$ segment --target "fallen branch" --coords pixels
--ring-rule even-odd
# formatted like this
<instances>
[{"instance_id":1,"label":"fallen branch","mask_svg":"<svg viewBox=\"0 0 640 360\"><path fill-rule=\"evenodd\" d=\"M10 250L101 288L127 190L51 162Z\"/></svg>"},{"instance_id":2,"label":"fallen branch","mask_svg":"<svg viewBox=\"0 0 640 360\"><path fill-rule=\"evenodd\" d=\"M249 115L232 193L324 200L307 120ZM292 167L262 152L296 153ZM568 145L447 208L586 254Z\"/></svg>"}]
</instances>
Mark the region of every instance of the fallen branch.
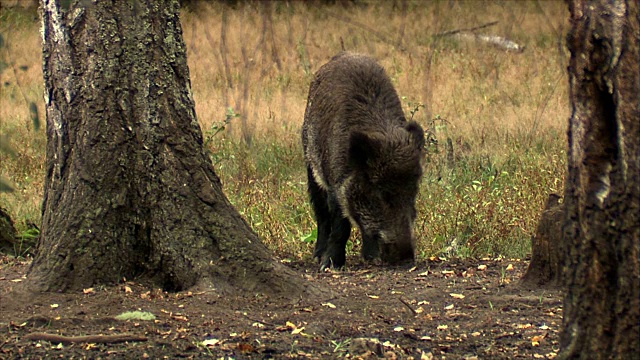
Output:
<instances>
[{"instance_id":1,"label":"fallen branch","mask_svg":"<svg viewBox=\"0 0 640 360\"><path fill-rule=\"evenodd\" d=\"M54 334L40 333L32 333L25 336L24 339L37 341L42 340L54 343L61 343L65 344L78 343L115 343L141 341L148 341L147 337L129 334L109 335L99 335L77 336L63 336Z\"/></svg>"},{"instance_id":2,"label":"fallen branch","mask_svg":"<svg viewBox=\"0 0 640 360\"><path fill-rule=\"evenodd\" d=\"M483 42L497 47L507 51L512 51L520 53L524 51L525 47L524 45L521 45L503 37L494 35L481 35L470 33L456 33L455 36L461 39L465 40Z\"/></svg>"},{"instance_id":3,"label":"fallen branch","mask_svg":"<svg viewBox=\"0 0 640 360\"><path fill-rule=\"evenodd\" d=\"M525 47L505 38L499 36L491 35L462 34L458 34L459 37L468 39L472 39L490 44L500 48L507 51L524 52Z\"/></svg>"},{"instance_id":4,"label":"fallen branch","mask_svg":"<svg viewBox=\"0 0 640 360\"><path fill-rule=\"evenodd\" d=\"M464 28L460 29L450 30L435 34L434 37L439 37L451 35L456 34L462 32L470 32L488 27L495 25L499 22L497 21L493 21L488 23L481 25L469 28Z\"/></svg>"},{"instance_id":5,"label":"fallen branch","mask_svg":"<svg viewBox=\"0 0 640 360\"><path fill-rule=\"evenodd\" d=\"M499 21L495 21L473 27L445 31L432 36L435 38L453 35L466 40L473 40L487 43L508 51L523 52L525 47L503 37L494 35L482 35L473 33L474 31L496 25Z\"/></svg>"}]
</instances>

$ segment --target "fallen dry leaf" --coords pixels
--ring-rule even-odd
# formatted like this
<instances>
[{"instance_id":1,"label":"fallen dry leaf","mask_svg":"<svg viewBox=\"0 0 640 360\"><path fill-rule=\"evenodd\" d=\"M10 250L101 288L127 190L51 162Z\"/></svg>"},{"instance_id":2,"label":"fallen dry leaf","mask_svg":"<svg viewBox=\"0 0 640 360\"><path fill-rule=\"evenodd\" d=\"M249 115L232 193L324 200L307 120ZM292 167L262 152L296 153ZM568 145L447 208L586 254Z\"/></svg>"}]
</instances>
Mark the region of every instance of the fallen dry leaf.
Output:
<instances>
[{"instance_id":1,"label":"fallen dry leaf","mask_svg":"<svg viewBox=\"0 0 640 360\"><path fill-rule=\"evenodd\" d=\"M534 336L531 340L532 346L539 346L542 341L546 336L547 334L545 333L543 334Z\"/></svg>"},{"instance_id":2,"label":"fallen dry leaf","mask_svg":"<svg viewBox=\"0 0 640 360\"><path fill-rule=\"evenodd\" d=\"M237 347L239 351L246 353L249 352L254 352L255 350L255 349L251 344L245 343L238 343Z\"/></svg>"},{"instance_id":3,"label":"fallen dry leaf","mask_svg":"<svg viewBox=\"0 0 640 360\"><path fill-rule=\"evenodd\" d=\"M220 343L220 340L213 338L212 339L208 339L201 342L200 344L204 346L214 346Z\"/></svg>"},{"instance_id":4,"label":"fallen dry leaf","mask_svg":"<svg viewBox=\"0 0 640 360\"><path fill-rule=\"evenodd\" d=\"M296 328L292 330L291 334L294 335L299 334L306 328L304 327L298 327L300 328Z\"/></svg>"},{"instance_id":5,"label":"fallen dry leaf","mask_svg":"<svg viewBox=\"0 0 640 360\"><path fill-rule=\"evenodd\" d=\"M508 271L513 271L514 269L514 268L512 264L508 264L507 268L505 269Z\"/></svg>"},{"instance_id":6,"label":"fallen dry leaf","mask_svg":"<svg viewBox=\"0 0 640 360\"><path fill-rule=\"evenodd\" d=\"M297 327L296 325L288 321L287 321L285 325L287 329L292 330L296 329Z\"/></svg>"},{"instance_id":7,"label":"fallen dry leaf","mask_svg":"<svg viewBox=\"0 0 640 360\"><path fill-rule=\"evenodd\" d=\"M432 360L434 357L432 353L430 352L422 352L421 355L420 360Z\"/></svg>"},{"instance_id":8,"label":"fallen dry leaf","mask_svg":"<svg viewBox=\"0 0 640 360\"><path fill-rule=\"evenodd\" d=\"M451 293L449 295L454 298L457 299L463 299L466 297L463 294Z\"/></svg>"}]
</instances>

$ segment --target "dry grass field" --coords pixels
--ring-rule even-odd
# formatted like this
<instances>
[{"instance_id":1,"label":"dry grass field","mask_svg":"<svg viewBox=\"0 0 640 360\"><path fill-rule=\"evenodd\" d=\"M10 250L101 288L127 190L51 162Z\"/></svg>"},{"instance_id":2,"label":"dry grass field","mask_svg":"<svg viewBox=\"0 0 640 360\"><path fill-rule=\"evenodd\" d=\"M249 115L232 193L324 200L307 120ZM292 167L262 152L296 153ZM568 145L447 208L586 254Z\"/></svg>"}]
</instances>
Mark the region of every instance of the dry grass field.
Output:
<instances>
[{"instance_id":1,"label":"dry grass field","mask_svg":"<svg viewBox=\"0 0 640 360\"><path fill-rule=\"evenodd\" d=\"M530 250L530 239L548 192L562 192L565 167L566 125L569 114L566 68L567 54L563 44L567 26L567 8L561 1L413 1L357 2L353 5L311 5L298 1L265 3L247 2L234 7L201 1L183 10L182 22L197 113L216 171L223 181L226 194L269 247L282 257L297 260L310 257L315 223L307 203L305 174L299 135L312 73L341 49L366 53L378 58L394 82L406 108L406 112L425 127L437 142L430 145L427 166L419 197L417 227L419 255L524 257ZM36 12L2 9L0 29L5 45L0 49L0 131L17 154L0 153L0 175L12 182L15 192L0 194L0 205L8 209L22 232L27 231L29 223L39 223L42 194L46 132L31 125L30 103L36 103L43 124L43 83L41 69L41 40ZM472 37L468 34L500 36L525 47L523 52L509 51ZM450 33L496 22L479 30ZM351 249L357 251L359 244L354 234Z\"/></svg>"}]
</instances>

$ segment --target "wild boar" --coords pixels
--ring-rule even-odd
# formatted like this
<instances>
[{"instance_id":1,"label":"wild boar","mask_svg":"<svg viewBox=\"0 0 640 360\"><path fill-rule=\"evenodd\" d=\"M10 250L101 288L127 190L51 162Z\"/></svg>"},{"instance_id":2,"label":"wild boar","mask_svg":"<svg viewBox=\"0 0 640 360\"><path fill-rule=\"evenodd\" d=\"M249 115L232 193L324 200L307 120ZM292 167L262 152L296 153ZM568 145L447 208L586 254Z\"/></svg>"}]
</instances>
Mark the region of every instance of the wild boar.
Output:
<instances>
[{"instance_id":1,"label":"wild boar","mask_svg":"<svg viewBox=\"0 0 640 360\"><path fill-rule=\"evenodd\" d=\"M416 215L415 202L421 180L425 138L423 128L415 122L406 120L399 97L384 69L371 57L342 51L317 71L310 87L302 131L302 139L308 176L308 189L318 228L314 256L320 260L321 268L345 266L346 244L353 226L358 226L362 235L362 256L368 260L380 257L385 264L396 264L413 260L415 249L413 230Z\"/></svg>"}]
</instances>

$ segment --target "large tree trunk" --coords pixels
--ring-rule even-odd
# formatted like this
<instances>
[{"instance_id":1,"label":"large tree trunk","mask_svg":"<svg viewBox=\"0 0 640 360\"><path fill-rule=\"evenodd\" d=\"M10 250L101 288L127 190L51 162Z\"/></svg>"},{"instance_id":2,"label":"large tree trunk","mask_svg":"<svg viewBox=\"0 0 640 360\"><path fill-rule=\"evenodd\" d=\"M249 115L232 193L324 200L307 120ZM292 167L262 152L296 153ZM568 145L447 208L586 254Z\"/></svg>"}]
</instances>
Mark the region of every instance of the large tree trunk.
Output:
<instances>
[{"instance_id":1,"label":"large tree trunk","mask_svg":"<svg viewBox=\"0 0 640 360\"><path fill-rule=\"evenodd\" d=\"M639 269L640 223L640 69L639 61L640 23L637 0L603 1L572 0L570 4L571 26L568 43L571 54L569 71L570 81L570 97L573 108L569 129L568 175L565 192L565 284L567 288L564 303L563 330L561 336L561 358L620 359L636 358L640 352L640 273Z\"/></svg>"},{"instance_id":2,"label":"large tree trunk","mask_svg":"<svg viewBox=\"0 0 640 360\"><path fill-rule=\"evenodd\" d=\"M195 113L177 0L156 0L76 2L68 9L62 9L56 0L43 0L44 71L47 130L46 178L41 241L28 278L33 288L47 291L72 290L143 276L166 289L178 291L196 285L210 285L221 291L233 289L295 295L309 289L302 278L272 259L265 247L223 194L220 181L203 149L202 135Z\"/></svg>"}]
</instances>

